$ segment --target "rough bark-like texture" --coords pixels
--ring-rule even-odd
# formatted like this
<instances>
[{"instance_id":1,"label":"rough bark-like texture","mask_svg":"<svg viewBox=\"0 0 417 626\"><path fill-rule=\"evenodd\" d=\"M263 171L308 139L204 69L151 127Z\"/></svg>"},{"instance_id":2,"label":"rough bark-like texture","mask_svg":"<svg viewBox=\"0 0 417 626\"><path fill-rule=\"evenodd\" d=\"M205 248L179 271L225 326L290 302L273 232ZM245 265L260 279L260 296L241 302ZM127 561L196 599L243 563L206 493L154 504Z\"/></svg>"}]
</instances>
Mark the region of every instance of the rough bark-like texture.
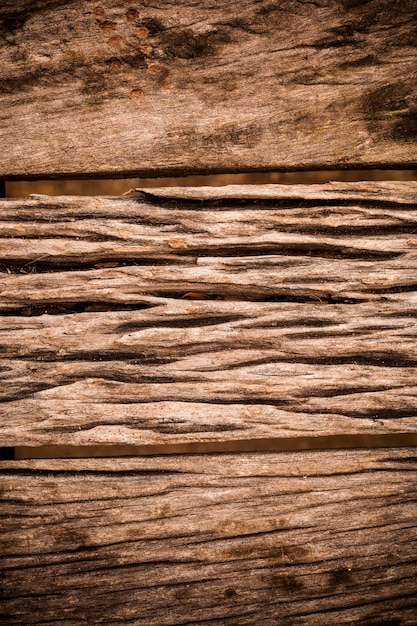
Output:
<instances>
[{"instance_id":1,"label":"rough bark-like texture","mask_svg":"<svg viewBox=\"0 0 417 626\"><path fill-rule=\"evenodd\" d=\"M164 198L170 191L142 194L135 198L38 198L1 202L0 263L5 271L29 275L2 279L0 308L4 310L50 302L81 301L138 302L140 294L180 297L193 290L206 295L251 300L306 299L337 302L346 299L366 300L395 292L414 291L417 248L416 229L417 183L369 183L302 187L298 190L285 187L244 189L192 190L184 192L185 200ZM254 199L257 189L262 200ZM58 270L73 270L64 274Z\"/></svg>"},{"instance_id":2,"label":"rough bark-like texture","mask_svg":"<svg viewBox=\"0 0 417 626\"><path fill-rule=\"evenodd\" d=\"M409 625L417 623L417 535L416 531L417 471L415 451L393 450L161 457L138 459L4 462L2 476L2 515L1 540L4 599L2 604L3 624L125 624L152 626L195 624L253 625L300 624Z\"/></svg>"},{"instance_id":3,"label":"rough bark-like texture","mask_svg":"<svg viewBox=\"0 0 417 626\"><path fill-rule=\"evenodd\" d=\"M0 425L0 442L5 445L124 443L144 444L280 437L417 432L416 341L415 306L400 308L394 305L364 306L334 306L222 303L162 303L145 311L86 313L33 317L2 317L0 336L4 355L0 362L2 384L1 395L3 419Z\"/></svg>"},{"instance_id":4,"label":"rough bark-like texture","mask_svg":"<svg viewBox=\"0 0 417 626\"><path fill-rule=\"evenodd\" d=\"M6 417L0 424L1 445L38 445L147 444L258 439L274 437L407 433L417 432L416 369L416 184L384 184L332 185L323 187L189 190L173 201L166 190L124 198L38 198L1 202L0 279L2 410Z\"/></svg>"},{"instance_id":5,"label":"rough bark-like texture","mask_svg":"<svg viewBox=\"0 0 417 626\"><path fill-rule=\"evenodd\" d=\"M0 61L2 66L0 108L1 175L6 177L147 174L329 167L368 165L412 166L417 163L416 86L417 41L415 31L417 12L415 0L327 1L262 0L155 3L114 1L4 0L0 8Z\"/></svg>"}]
</instances>

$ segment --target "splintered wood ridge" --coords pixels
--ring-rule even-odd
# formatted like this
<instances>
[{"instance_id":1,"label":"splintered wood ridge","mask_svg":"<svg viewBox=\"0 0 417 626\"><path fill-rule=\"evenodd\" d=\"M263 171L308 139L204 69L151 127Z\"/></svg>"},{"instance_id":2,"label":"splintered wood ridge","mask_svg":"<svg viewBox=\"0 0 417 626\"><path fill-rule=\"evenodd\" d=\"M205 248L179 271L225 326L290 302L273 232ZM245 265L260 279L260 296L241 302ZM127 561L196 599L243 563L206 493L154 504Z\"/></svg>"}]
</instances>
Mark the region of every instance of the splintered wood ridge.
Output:
<instances>
[{"instance_id":1,"label":"splintered wood ridge","mask_svg":"<svg viewBox=\"0 0 417 626\"><path fill-rule=\"evenodd\" d=\"M415 29L417 9L415 0L354 2L347 0L306 1L231 0L165 3L129 3L119 0L98 0L94 3L77 0L71 2L7 0L0 5L0 140L2 152L1 177L112 175L242 171L256 170L333 168L337 166L414 166L417 160L416 79L417 43Z\"/></svg>"},{"instance_id":2,"label":"splintered wood ridge","mask_svg":"<svg viewBox=\"0 0 417 626\"><path fill-rule=\"evenodd\" d=\"M416 369L416 260L417 256L416 183L364 183L327 186L164 190L120 198L61 198L37 197L26 200L3 200L0 204L0 279L1 403L7 418L0 425L1 445L37 445L150 444L259 439L267 437L326 436L336 434L416 433L417 396Z\"/></svg>"},{"instance_id":3,"label":"splintered wood ridge","mask_svg":"<svg viewBox=\"0 0 417 626\"><path fill-rule=\"evenodd\" d=\"M160 626L221 623L275 626L282 622L291 626L341 624L415 624L417 601L416 525L417 471L415 452L407 449L386 450L157 457L130 459L3 462L1 508L4 517L0 531L3 583L2 615L4 625L66 622L74 625L83 621L103 623Z\"/></svg>"}]
</instances>

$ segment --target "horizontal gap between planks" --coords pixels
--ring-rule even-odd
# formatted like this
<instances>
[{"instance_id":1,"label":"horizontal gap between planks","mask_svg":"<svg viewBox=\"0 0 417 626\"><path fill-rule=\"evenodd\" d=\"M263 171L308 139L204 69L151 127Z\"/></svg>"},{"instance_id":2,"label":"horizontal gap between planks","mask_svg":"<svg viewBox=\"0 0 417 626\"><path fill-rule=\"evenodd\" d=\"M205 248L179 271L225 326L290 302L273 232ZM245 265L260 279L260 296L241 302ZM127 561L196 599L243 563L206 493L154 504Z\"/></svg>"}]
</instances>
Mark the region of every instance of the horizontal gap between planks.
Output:
<instances>
[{"instance_id":1,"label":"horizontal gap between planks","mask_svg":"<svg viewBox=\"0 0 417 626\"><path fill-rule=\"evenodd\" d=\"M389 180L406 181L417 180L417 169L353 169L345 170L333 169L335 170L305 171L294 171L280 172L276 171L259 173L253 172L229 174L222 173L203 175L199 174L195 175L146 178L135 178L122 176L115 178L106 177L85 179L64 177L60 180L40 179L7 181L0 179L4 195L10 197L25 197L37 193L51 195L83 195L87 196L106 195L119 195L137 187L192 186L220 186L234 184L317 184L330 181L352 182L361 181L385 181Z\"/></svg>"},{"instance_id":2,"label":"horizontal gap between planks","mask_svg":"<svg viewBox=\"0 0 417 626\"><path fill-rule=\"evenodd\" d=\"M95 458L181 454L223 453L240 452L269 452L309 450L344 449L367 449L401 447L417 447L417 434L398 433L383 435L343 435L308 437L251 439L236 441L212 442L204 442L161 445L112 445L90 446L66 446L54 445L34 447L20 446L13 448L1 448L1 459L70 458Z\"/></svg>"}]
</instances>

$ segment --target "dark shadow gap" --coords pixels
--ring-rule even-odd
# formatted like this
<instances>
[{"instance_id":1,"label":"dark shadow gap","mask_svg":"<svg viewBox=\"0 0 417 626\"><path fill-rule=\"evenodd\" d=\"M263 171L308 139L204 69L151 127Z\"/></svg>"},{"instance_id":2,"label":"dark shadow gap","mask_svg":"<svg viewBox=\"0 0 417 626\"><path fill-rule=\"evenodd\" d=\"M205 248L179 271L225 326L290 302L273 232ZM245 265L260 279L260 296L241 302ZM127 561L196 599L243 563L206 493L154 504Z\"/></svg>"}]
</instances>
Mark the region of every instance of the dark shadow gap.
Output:
<instances>
[{"instance_id":1,"label":"dark shadow gap","mask_svg":"<svg viewBox=\"0 0 417 626\"><path fill-rule=\"evenodd\" d=\"M4 311L0 311L0 317L8 317L21 316L25 317L40 316L45 314L52 315L60 315L90 312L132 311L145 309L153 307L147 303L126 304L122 303L101 302L87 301L89 302L59 303L54 303L38 305L29 305Z\"/></svg>"},{"instance_id":2,"label":"dark shadow gap","mask_svg":"<svg viewBox=\"0 0 417 626\"><path fill-rule=\"evenodd\" d=\"M15 448L13 447L0 447L0 461L3 460L14 460L15 458Z\"/></svg>"},{"instance_id":3,"label":"dark shadow gap","mask_svg":"<svg viewBox=\"0 0 417 626\"><path fill-rule=\"evenodd\" d=\"M366 298L348 298L309 294L303 295L281 294L274 294L267 296L262 296L239 294L232 298L225 295L220 294L189 292L185 294L181 293L163 292L158 291L144 294L151 297L179 300L230 302L296 303L314 305L333 305L346 304L353 305L366 302ZM4 310L0 310L0 317L28 317L46 315L64 315L91 312L131 311L152 308L153 304L145 303L117 303L88 301L90 302L60 303L44 303L40 305L28 305ZM177 326L174 321L170 326Z\"/></svg>"},{"instance_id":4,"label":"dark shadow gap","mask_svg":"<svg viewBox=\"0 0 417 626\"><path fill-rule=\"evenodd\" d=\"M309 209L343 207L353 207L406 210L417 207L417 202L404 203L397 200L383 199L377 196L368 199L359 197L319 198L306 198L302 196L267 198L245 198L233 197L227 198L183 197L179 194L175 195L172 187L172 194L164 196L152 193L152 189L144 189L128 195L124 194L124 197L134 199L141 203L145 198L148 205L176 209L180 206L181 210L190 210L195 211L214 210L218 211L223 209L227 211L231 209L244 211L245 210L270 209L274 210Z\"/></svg>"},{"instance_id":5,"label":"dark shadow gap","mask_svg":"<svg viewBox=\"0 0 417 626\"><path fill-rule=\"evenodd\" d=\"M195 266L197 259L210 258L231 258L241 259L241 264L245 258L257 259L258 265L251 264L249 269L269 267L270 261L269 257L288 257L288 262L294 257L344 260L348 259L372 262L376 260L385 261L397 259L402 256L403 252L395 251L372 250L351 247L335 244L312 244L308 245L303 244L264 244L242 245L232 244L228 246L215 245L194 247L190 246L186 251L178 251L174 254L167 254L163 257L130 256L126 258L111 255L99 256L93 259L78 260L71 258L55 257L51 255L51 259L35 259L25 262L20 259L0 259L0 273L19 274L52 273L74 271L88 271L104 269L115 269L124 267L169 266L175 265L186 266ZM230 265L230 273L240 273L249 270L246 266Z\"/></svg>"},{"instance_id":6,"label":"dark shadow gap","mask_svg":"<svg viewBox=\"0 0 417 626\"><path fill-rule=\"evenodd\" d=\"M19 446L14 448L2 448L12 459L10 450L14 450L14 459L57 458L97 458L183 454L227 453L236 452L275 452L310 450L345 449L366 449L401 447L417 447L417 434L398 433L397 434L363 435L338 435L310 437L247 439L238 441L205 442L159 445L125 445L75 446L55 445L36 447Z\"/></svg>"},{"instance_id":7,"label":"dark shadow gap","mask_svg":"<svg viewBox=\"0 0 417 626\"><path fill-rule=\"evenodd\" d=\"M148 178L128 177L112 178L105 175L101 178L80 179L67 177L60 180L18 180L6 182L6 194L10 197L24 197L34 193L52 195L84 195L88 196L103 195L118 195L137 187L186 186L220 186L232 184L320 184L330 181L353 182L366 180L373 181L398 180L417 180L417 170L411 169L374 169L323 170L313 171L265 172L227 173L167 176L156 178Z\"/></svg>"}]
</instances>

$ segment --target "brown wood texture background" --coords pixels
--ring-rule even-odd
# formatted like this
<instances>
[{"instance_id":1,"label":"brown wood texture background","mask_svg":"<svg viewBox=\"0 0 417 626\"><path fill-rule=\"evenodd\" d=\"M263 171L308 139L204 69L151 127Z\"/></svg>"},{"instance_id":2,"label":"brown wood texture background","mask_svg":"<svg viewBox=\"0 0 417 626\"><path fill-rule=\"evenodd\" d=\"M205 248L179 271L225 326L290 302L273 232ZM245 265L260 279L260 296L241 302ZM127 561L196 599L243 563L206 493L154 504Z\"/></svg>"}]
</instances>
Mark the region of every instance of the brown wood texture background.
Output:
<instances>
[{"instance_id":1,"label":"brown wood texture background","mask_svg":"<svg viewBox=\"0 0 417 626\"><path fill-rule=\"evenodd\" d=\"M48 0L4 0L0 8L0 142L2 149L1 175L6 178L102 175L157 175L193 173L353 167L414 167L417 161L416 136L416 1L373 0L369 1L336 0L311 2L255 0L210 2L140 3L109 0L60 2Z\"/></svg>"},{"instance_id":2,"label":"brown wood texture background","mask_svg":"<svg viewBox=\"0 0 417 626\"><path fill-rule=\"evenodd\" d=\"M124 197L105 198L90 189L91 198L37 196L0 202L0 444L6 447L131 445L255 445L269 438L318 441L331 437L408 437L409 448L191 455L161 455L132 458L1 461L0 474L1 621L5 624L118 624L165 626L198 624L408 626L417 624L416 517L416 309L417 183L376 183L139 191ZM0 5L0 180L124 177L351 168L417 168L416 3L412 0L219 1L181 2L5 0Z\"/></svg>"},{"instance_id":3,"label":"brown wood texture background","mask_svg":"<svg viewBox=\"0 0 417 626\"><path fill-rule=\"evenodd\" d=\"M313 186L139 191L123 198L37 197L1 200L0 291L2 404L1 441L4 445L215 442L354 434L391 435L416 434L415 377L415 309L416 183L391 182ZM2 619L5 624L107 623L146 624L305 624L416 625L415 448L395 449L160 456L127 459L2 461L1 472Z\"/></svg>"}]
</instances>

